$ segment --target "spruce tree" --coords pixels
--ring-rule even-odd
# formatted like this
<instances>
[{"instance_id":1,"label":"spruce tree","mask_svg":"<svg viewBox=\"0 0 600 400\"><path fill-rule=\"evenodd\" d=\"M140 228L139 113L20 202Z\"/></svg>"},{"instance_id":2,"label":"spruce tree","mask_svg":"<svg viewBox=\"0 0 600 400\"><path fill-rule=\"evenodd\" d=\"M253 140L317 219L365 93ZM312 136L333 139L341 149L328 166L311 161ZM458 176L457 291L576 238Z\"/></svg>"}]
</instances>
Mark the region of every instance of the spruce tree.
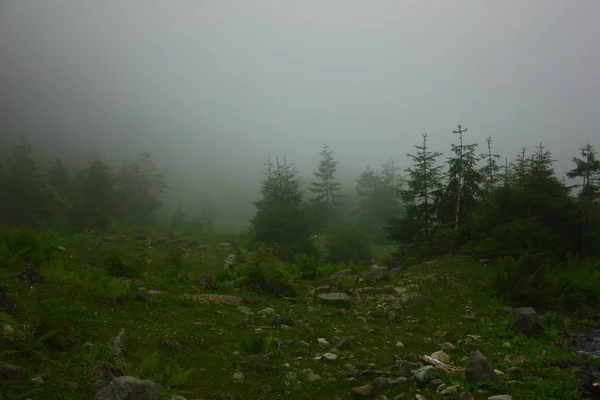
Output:
<instances>
[{"instance_id":1,"label":"spruce tree","mask_svg":"<svg viewBox=\"0 0 600 400\"><path fill-rule=\"evenodd\" d=\"M269 161L265 167L265 177L261 184L261 199L253 203L257 210L250 222L250 247L254 249L263 246L274 248L275 255L286 261L293 261L296 255L305 254L315 256L316 252L310 237L310 225L305 212L297 169L286 160L277 158L275 163Z\"/></svg>"},{"instance_id":2,"label":"spruce tree","mask_svg":"<svg viewBox=\"0 0 600 400\"><path fill-rule=\"evenodd\" d=\"M485 164L481 170L481 174L484 181L484 189L486 200L489 202L493 197L496 189L501 179L500 174L501 166L496 162L500 157L500 155L492 153L492 141L491 137L486 138L487 149L487 153L482 154L481 157L485 160Z\"/></svg>"},{"instance_id":3,"label":"spruce tree","mask_svg":"<svg viewBox=\"0 0 600 400\"><path fill-rule=\"evenodd\" d=\"M321 158L318 169L314 174L317 180L310 183L313 196L310 201L311 203L315 225L320 230L328 227L339 217L339 213L341 194L340 195L341 184L335 180L335 174L337 170L337 161L334 159L332 150L325 144L320 152Z\"/></svg>"},{"instance_id":4,"label":"spruce tree","mask_svg":"<svg viewBox=\"0 0 600 400\"><path fill-rule=\"evenodd\" d=\"M457 130L452 133L458 135L459 141L458 145L452 144L450 150L454 153L454 157L449 157L447 163L449 168L447 173L448 179L444 192L440 200L439 209L440 220L445 223L452 224L456 230L461 223L474 208L481 195L480 185L482 181L482 176L477 166L481 156L476 155L477 144L464 144L463 135L468 130L459 125Z\"/></svg>"},{"instance_id":5,"label":"spruce tree","mask_svg":"<svg viewBox=\"0 0 600 400\"><path fill-rule=\"evenodd\" d=\"M402 201L405 211L404 216L391 221L388 230L390 237L397 241L417 241L428 236L436 226L436 214L435 201L442 186L442 166L437 164L438 159L443 153L431 151L428 146L428 134L424 132L422 145L414 146L417 150L416 154L406 154L413 162L412 166L406 169L407 175L406 188L399 189L397 192Z\"/></svg>"}]
</instances>

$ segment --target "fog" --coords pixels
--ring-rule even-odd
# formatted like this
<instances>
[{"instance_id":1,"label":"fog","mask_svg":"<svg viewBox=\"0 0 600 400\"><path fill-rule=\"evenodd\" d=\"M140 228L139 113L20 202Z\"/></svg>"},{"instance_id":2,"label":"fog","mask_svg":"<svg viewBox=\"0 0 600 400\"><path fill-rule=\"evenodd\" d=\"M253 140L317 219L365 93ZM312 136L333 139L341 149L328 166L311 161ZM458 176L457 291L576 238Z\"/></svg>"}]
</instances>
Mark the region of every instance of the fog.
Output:
<instances>
[{"instance_id":1,"label":"fog","mask_svg":"<svg viewBox=\"0 0 600 400\"><path fill-rule=\"evenodd\" d=\"M339 162L341 178L350 184L367 164L376 167L392 158L403 166L423 132L430 133L432 147L448 155L453 131L459 123L468 128L467 142L479 142L483 153L485 137L492 136L495 152L512 159L523 145L531 149L542 140L555 155L560 173L570 168L570 160L587 141L599 146L600 106L600 27L597 23L600 7L598 0L529 0L491 1L471 0L335 1L311 0L197 1L137 0L121 1L1 0L0 5L0 146L21 133L28 136L40 154L82 160L93 150L117 162L147 149L168 171L171 203L195 204L210 196L222 210L242 220L252 213L261 171L269 156L286 155L305 175L315 169L321 145L330 144Z\"/></svg>"}]
</instances>

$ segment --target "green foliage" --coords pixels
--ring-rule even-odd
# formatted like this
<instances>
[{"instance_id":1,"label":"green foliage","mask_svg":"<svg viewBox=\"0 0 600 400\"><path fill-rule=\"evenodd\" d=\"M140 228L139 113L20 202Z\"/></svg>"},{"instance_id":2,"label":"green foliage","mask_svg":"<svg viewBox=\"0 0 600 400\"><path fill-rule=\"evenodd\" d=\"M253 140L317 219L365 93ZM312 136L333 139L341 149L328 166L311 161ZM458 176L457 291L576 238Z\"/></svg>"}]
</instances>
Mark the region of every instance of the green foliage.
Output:
<instances>
[{"instance_id":1,"label":"green foliage","mask_svg":"<svg viewBox=\"0 0 600 400\"><path fill-rule=\"evenodd\" d=\"M597 310L600 299L600 262L590 260L586 261L572 260L562 264L552 264L541 261L535 254L518 258L507 257L500 259L495 267L497 271L493 284L497 294L513 304L528 305L544 310L559 310L570 313Z\"/></svg>"},{"instance_id":2,"label":"green foliage","mask_svg":"<svg viewBox=\"0 0 600 400\"><path fill-rule=\"evenodd\" d=\"M356 264L365 265L371 262L373 256L371 246L365 235L355 228L347 228L336 231L329 236L325 244L326 254L326 261L333 264L346 263L351 262Z\"/></svg>"},{"instance_id":3,"label":"green foliage","mask_svg":"<svg viewBox=\"0 0 600 400\"><path fill-rule=\"evenodd\" d=\"M339 216L340 200L341 196L340 192L341 188L341 184L335 181L335 174L337 170L337 162L333 157L333 153L327 145L324 145L322 151L320 152L321 158L318 169L314 174L317 180L310 183L311 187L310 190L314 196L310 199L313 223L317 230L321 230L325 229L335 222Z\"/></svg>"},{"instance_id":4,"label":"green foliage","mask_svg":"<svg viewBox=\"0 0 600 400\"><path fill-rule=\"evenodd\" d=\"M262 199L254 203L257 209L255 216L250 220L250 249L257 249L264 245L273 248L276 255L283 260L292 262L296 254L317 254L314 245L310 238L310 226L304 210L300 188L300 182L297 178L297 170L284 159L281 162L278 158L275 163L269 162L266 167L266 177L263 181L261 187Z\"/></svg>"},{"instance_id":5,"label":"green foliage","mask_svg":"<svg viewBox=\"0 0 600 400\"><path fill-rule=\"evenodd\" d=\"M242 348L248 355L265 354L269 351L271 343L272 338L267 335L257 335L245 339L241 341Z\"/></svg>"},{"instance_id":6,"label":"green foliage","mask_svg":"<svg viewBox=\"0 0 600 400\"><path fill-rule=\"evenodd\" d=\"M298 268L300 272L300 278L307 280L314 280L319 274L320 270L318 261L316 257L312 255L297 255L295 258L295 263Z\"/></svg>"},{"instance_id":7,"label":"green foliage","mask_svg":"<svg viewBox=\"0 0 600 400\"><path fill-rule=\"evenodd\" d=\"M30 264L39 266L50 260L58 254L57 250L52 244L54 240L54 235L47 233L24 228L14 228L6 227L0 229L0 268L16 268L24 264Z\"/></svg>"},{"instance_id":8,"label":"green foliage","mask_svg":"<svg viewBox=\"0 0 600 400\"><path fill-rule=\"evenodd\" d=\"M240 269L240 274L248 276L249 284L258 292L263 294L281 296L285 295L294 297L297 293L297 289L293 281L292 275L285 269L285 265L268 249L259 249L248 257L244 266Z\"/></svg>"}]
</instances>

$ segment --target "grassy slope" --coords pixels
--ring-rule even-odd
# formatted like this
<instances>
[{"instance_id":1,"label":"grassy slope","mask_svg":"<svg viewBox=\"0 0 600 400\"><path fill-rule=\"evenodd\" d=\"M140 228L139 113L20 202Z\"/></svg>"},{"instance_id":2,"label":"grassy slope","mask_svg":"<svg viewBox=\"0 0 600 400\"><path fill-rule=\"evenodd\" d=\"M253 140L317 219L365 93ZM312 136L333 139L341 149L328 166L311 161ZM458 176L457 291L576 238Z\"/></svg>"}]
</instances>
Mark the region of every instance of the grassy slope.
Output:
<instances>
[{"instance_id":1,"label":"grassy slope","mask_svg":"<svg viewBox=\"0 0 600 400\"><path fill-rule=\"evenodd\" d=\"M217 398L236 399L289 397L297 399L350 398L350 388L372 382L373 377L359 377L357 381L347 383L339 374L347 364L374 364L376 369L386 370L391 367L394 353L403 356L413 353L424 356L438 350L441 342L463 343L450 354L455 365L465 366L472 345L466 335L482 335L479 344L496 369L504 370L513 365L504 358L506 354L523 355L530 361L519 366L524 372L520 383L506 383L513 378L504 377L498 385L470 384L457 375L445 375L441 378L448 384L461 383L468 391L484 390L486 394L475 394L478 399L489 395L509 393L517 399L562 399L577 398L572 374L565 366L574 359L566 350L552 344L559 339L556 329L548 329L545 337L534 339L518 337L504 329L509 318L492 294L489 282L491 270L463 259L447 258L397 274L392 282L383 280L374 286L418 284L428 302L409 303L392 321L376 297L353 299L352 308L344 310L315 302L303 292L296 300L263 297L250 292L233 292L224 284L215 293L254 297L258 302L249 306L254 312L269 306L307 324L286 329L270 327L269 320L256 315L246 316L232 306L196 303L181 299L181 294L209 292L193 288L198 277L217 272L224 253L216 250L192 250L184 260L185 270L177 274L166 271L163 263L169 246L147 246L138 242L105 243L85 236L66 241L67 252L41 270L47 281L40 284L25 284L15 279L15 270L0 269L2 290L17 294L16 311L1 318L17 330L26 330L24 325L40 325L37 334L12 341L1 339L0 360L23 367L22 377L1 380L0 392L7 399L89 399L103 385L94 385L87 369L102 360L113 362L126 374L153 380L161 386L164 398L171 394L179 394L189 398ZM138 281L122 284L104 272L105 259L113 250L125 255L128 263L139 260ZM332 348L317 345L317 339L335 337L354 337L352 349L339 353L340 357L335 363L312 359ZM251 364L244 358L250 353L251 341L268 343L275 337L286 343L294 338L297 342L280 347L268 346L269 361ZM418 388L409 381L391 389L382 389L377 392L391 398L399 394L420 393L430 399L443 398L434 391ZM126 329L123 361L112 360L104 349L121 327ZM139 285L167 291L152 303L137 299ZM308 382L302 371L308 367L323 378L319 382ZM52 331L65 333L74 340L74 345L65 345ZM242 371L246 377L244 383L232 383L232 373ZM37 388L30 380L36 374L43 374L44 383ZM289 384L285 378L293 371L301 384ZM366 286L346 280L342 284L347 288ZM173 348L163 342L173 339L184 348ZM464 317L469 309L478 317L474 322ZM95 344L92 349L82 346L86 341ZM395 347L397 341L404 342L405 348ZM512 348L503 348L504 342L511 342Z\"/></svg>"}]
</instances>

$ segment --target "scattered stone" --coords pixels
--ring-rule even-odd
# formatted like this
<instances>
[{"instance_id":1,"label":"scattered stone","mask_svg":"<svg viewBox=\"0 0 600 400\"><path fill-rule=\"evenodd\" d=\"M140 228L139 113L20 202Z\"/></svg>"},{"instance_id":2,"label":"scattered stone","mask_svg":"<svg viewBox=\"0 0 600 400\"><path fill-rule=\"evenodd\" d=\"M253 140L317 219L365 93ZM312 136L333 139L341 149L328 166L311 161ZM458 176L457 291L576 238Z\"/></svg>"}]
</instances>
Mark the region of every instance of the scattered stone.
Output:
<instances>
[{"instance_id":1,"label":"scattered stone","mask_svg":"<svg viewBox=\"0 0 600 400\"><path fill-rule=\"evenodd\" d=\"M388 267L381 267L373 264L369 270L362 273L361 277L371 283L377 282L381 280L390 278L390 273Z\"/></svg>"},{"instance_id":2,"label":"scattered stone","mask_svg":"<svg viewBox=\"0 0 600 400\"><path fill-rule=\"evenodd\" d=\"M243 373L238 371L239 372L234 372L232 376L233 380L235 383L239 383L244 381L245 377Z\"/></svg>"},{"instance_id":3,"label":"scattered stone","mask_svg":"<svg viewBox=\"0 0 600 400\"><path fill-rule=\"evenodd\" d=\"M246 361L250 364L258 364L263 363L267 361L269 361L269 356L266 354L258 354L254 355L251 355L247 357L246 356Z\"/></svg>"},{"instance_id":4,"label":"scattered stone","mask_svg":"<svg viewBox=\"0 0 600 400\"><path fill-rule=\"evenodd\" d=\"M93 382L97 384L107 384L119 377L123 375L121 371L109 363L104 362L95 365L91 367L89 372L93 379Z\"/></svg>"},{"instance_id":5,"label":"scattered stone","mask_svg":"<svg viewBox=\"0 0 600 400\"><path fill-rule=\"evenodd\" d=\"M203 277L198 280L195 283L205 290L217 290L218 287L211 277Z\"/></svg>"},{"instance_id":6,"label":"scattered stone","mask_svg":"<svg viewBox=\"0 0 600 400\"><path fill-rule=\"evenodd\" d=\"M249 282L249 280L248 276L243 276L229 282L230 286L235 289L239 289L248 286Z\"/></svg>"},{"instance_id":7,"label":"scattered stone","mask_svg":"<svg viewBox=\"0 0 600 400\"><path fill-rule=\"evenodd\" d=\"M254 315L254 312L249 308L245 306L238 306L237 309L239 311L243 314L249 316Z\"/></svg>"},{"instance_id":8,"label":"scattered stone","mask_svg":"<svg viewBox=\"0 0 600 400\"><path fill-rule=\"evenodd\" d=\"M86 342L84 343L83 343L82 347L85 348L86 348L90 349L94 347L94 344L90 342Z\"/></svg>"},{"instance_id":9,"label":"scattered stone","mask_svg":"<svg viewBox=\"0 0 600 400\"><path fill-rule=\"evenodd\" d=\"M395 368L396 372L399 376L408 378L409 377L413 376L414 372L415 371L419 368L419 364L412 362L404 360L396 360L395 364Z\"/></svg>"},{"instance_id":10,"label":"scattered stone","mask_svg":"<svg viewBox=\"0 0 600 400\"><path fill-rule=\"evenodd\" d=\"M236 257L235 254L229 254L225 257L223 267L224 269L228 269L235 266Z\"/></svg>"},{"instance_id":11,"label":"scattered stone","mask_svg":"<svg viewBox=\"0 0 600 400\"><path fill-rule=\"evenodd\" d=\"M397 342L396 342L395 346L400 348L405 347L403 343L399 341Z\"/></svg>"},{"instance_id":12,"label":"scattered stone","mask_svg":"<svg viewBox=\"0 0 600 400\"><path fill-rule=\"evenodd\" d=\"M443 385L443 381L441 379L437 379L437 378L428 382L427 385L428 388L436 389L442 385Z\"/></svg>"},{"instance_id":13,"label":"scattered stone","mask_svg":"<svg viewBox=\"0 0 600 400\"><path fill-rule=\"evenodd\" d=\"M341 341L337 343L336 348L338 350L347 350L351 348L352 346L352 342L348 339L342 339Z\"/></svg>"},{"instance_id":14,"label":"scattered stone","mask_svg":"<svg viewBox=\"0 0 600 400\"><path fill-rule=\"evenodd\" d=\"M276 326L291 326L295 323L294 322L291 317L290 317L286 315L282 315L284 316L280 316L273 319L272 324Z\"/></svg>"},{"instance_id":15,"label":"scattered stone","mask_svg":"<svg viewBox=\"0 0 600 400\"><path fill-rule=\"evenodd\" d=\"M513 398L511 395L505 394L507 395L497 395L489 397L488 396L488 400L513 400Z\"/></svg>"},{"instance_id":16,"label":"scattered stone","mask_svg":"<svg viewBox=\"0 0 600 400\"><path fill-rule=\"evenodd\" d=\"M265 308L257 312L257 315L265 317L270 317L276 315L276 310L272 308Z\"/></svg>"},{"instance_id":17,"label":"scattered stone","mask_svg":"<svg viewBox=\"0 0 600 400\"><path fill-rule=\"evenodd\" d=\"M329 345L329 342L324 338L317 338L318 343L321 345Z\"/></svg>"},{"instance_id":18,"label":"scattered stone","mask_svg":"<svg viewBox=\"0 0 600 400\"><path fill-rule=\"evenodd\" d=\"M321 294L327 293L331 293L333 290L331 286L319 286L321 287L317 287L311 290L311 294L314 296Z\"/></svg>"},{"instance_id":19,"label":"scattered stone","mask_svg":"<svg viewBox=\"0 0 600 400\"><path fill-rule=\"evenodd\" d=\"M455 350L456 346L449 342L445 342L440 345L440 349L444 352L446 353L450 353L451 351Z\"/></svg>"},{"instance_id":20,"label":"scattered stone","mask_svg":"<svg viewBox=\"0 0 600 400\"><path fill-rule=\"evenodd\" d=\"M451 359L449 355L442 350L440 350L431 354L431 357L445 364L446 364L450 363Z\"/></svg>"},{"instance_id":21,"label":"scattered stone","mask_svg":"<svg viewBox=\"0 0 600 400\"><path fill-rule=\"evenodd\" d=\"M374 380L372 385L376 388L385 389L393 388L393 387L397 386L398 382L396 380L384 377L378 377Z\"/></svg>"},{"instance_id":22,"label":"scattered stone","mask_svg":"<svg viewBox=\"0 0 600 400\"><path fill-rule=\"evenodd\" d=\"M349 296L345 293L325 293L317 295L317 299L326 303L341 306L346 308L350 307L350 300Z\"/></svg>"},{"instance_id":23,"label":"scattered stone","mask_svg":"<svg viewBox=\"0 0 600 400\"><path fill-rule=\"evenodd\" d=\"M477 350L470 353L471 360L467 366L465 372L465 378L469 381L488 381L497 382L498 378L491 364L487 358L480 352Z\"/></svg>"},{"instance_id":24,"label":"scattered stone","mask_svg":"<svg viewBox=\"0 0 600 400\"><path fill-rule=\"evenodd\" d=\"M455 395L459 393L462 389L459 385L451 385L453 386L448 386L441 389L440 392L442 395Z\"/></svg>"},{"instance_id":25,"label":"scattered stone","mask_svg":"<svg viewBox=\"0 0 600 400\"><path fill-rule=\"evenodd\" d=\"M41 386L44 382L44 381L41 375L37 375L31 379L31 382L36 386Z\"/></svg>"},{"instance_id":26,"label":"scattered stone","mask_svg":"<svg viewBox=\"0 0 600 400\"><path fill-rule=\"evenodd\" d=\"M414 373L413 377L419 384L425 385L431 381L431 380L439 378L440 374L438 370L432 366L428 365L417 369Z\"/></svg>"},{"instance_id":27,"label":"scattered stone","mask_svg":"<svg viewBox=\"0 0 600 400\"><path fill-rule=\"evenodd\" d=\"M510 348L512 347L511 343L507 342L504 342L503 344L503 348Z\"/></svg>"},{"instance_id":28,"label":"scattered stone","mask_svg":"<svg viewBox=\"0 0 600 400\"><path fill-rule=\"evenodd\" d=\"M522 308L516 309L513 313L512 318L509 324L509 328L513 329L527 336L533 336L541 334L544 330L539 319L539 316L533 308L526 307L528 308Z\"/></svg>"},{"instance_id":29,"label":"scattered stone","mask_svg":"<svg viewBox=\"0 0 600 400\"><path fill-rule=\"evenodd\" d=\"M362 386L353 388L351 394L353 397L358 398L368 398L374 396L375 391L375 387L372 385L364 385Z\"/></svg>"},{"instance_id":30,"label":"scattered stone","mask_svg":"<svg viewBox=\"0 0 600 400\"><path fill-rule=\"evenodd\" d=\"M336 354L329 352L324 354L323 353L322 357L329 361L336 361L338 357Z\"/></svg>"},{"instance_id":31,"label":"scattered stone","mask_svg":"<svg viewBox=\"0 0 600 400\"><path fill-rule=\"evenodd\" d=\"M464 400L474 400L473 394L469 392L464 392L463 394L462 392L461 399Z\"/></svg>"},{"instance_id":32,"label":"scattered stone","mask_svg":"<svg viewBox=\"0 0 600 400\"><path fill-rule=\"evenodd\" d=\"M34 283L43 283L44 279L38 269L32 265L28 264L24 264L26 265L22 265L16 277L23 282Z\"/></svg>"},{"instance_id":33,"label":"scattered stone","mask_svg":"<svg viewBox=\"0 0 600 400\"><path fill-rule=\"evenodd\" d=\"M161 393L158 387L153 382L129 376L122 376L113 380L110 384L99 391L94 395L94 400L161 400Z\"/></svg>"}]
</instances>

